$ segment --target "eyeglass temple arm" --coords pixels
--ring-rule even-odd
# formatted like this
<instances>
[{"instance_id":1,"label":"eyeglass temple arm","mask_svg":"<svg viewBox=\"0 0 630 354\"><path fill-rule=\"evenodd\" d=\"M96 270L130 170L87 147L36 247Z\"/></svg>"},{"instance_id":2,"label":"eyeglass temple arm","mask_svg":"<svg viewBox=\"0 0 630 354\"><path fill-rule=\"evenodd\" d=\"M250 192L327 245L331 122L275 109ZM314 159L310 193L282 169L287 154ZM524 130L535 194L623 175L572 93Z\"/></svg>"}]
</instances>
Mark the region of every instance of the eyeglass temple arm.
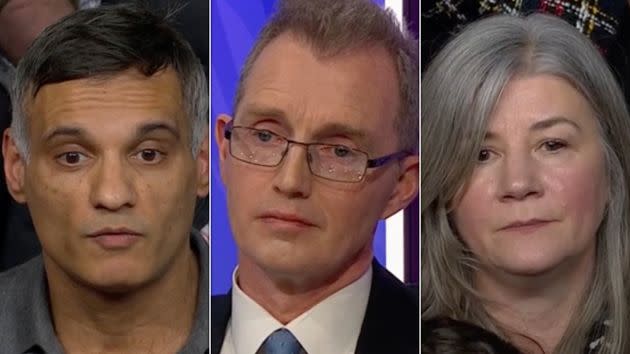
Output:
<instances>
[{"instance_id":1,"label":"eyeglass temple arm","mask_svg":"<svg viewBox=\"0 0 630 354\"><path fill-rule=\"evenodd\" d=\"M231 139L233 125L233 121L235 120L231 119L228 123L227 122L224 128L224 137L229 140Z\"/></svg>"},{"instance_id":2,"label":"eyeglass temple arm","mask_svg":"<svg viewBox=\"0 0 630 354\"><path fill-rule=\"evenodd\" d=\"M367 168L372 168L379 167L393 160L401 159L402 158L412 154L408 151L404 150L403 151L399 151L385 156L373 159L368 160L367 163Z\"/></svg>"}]
</instances>

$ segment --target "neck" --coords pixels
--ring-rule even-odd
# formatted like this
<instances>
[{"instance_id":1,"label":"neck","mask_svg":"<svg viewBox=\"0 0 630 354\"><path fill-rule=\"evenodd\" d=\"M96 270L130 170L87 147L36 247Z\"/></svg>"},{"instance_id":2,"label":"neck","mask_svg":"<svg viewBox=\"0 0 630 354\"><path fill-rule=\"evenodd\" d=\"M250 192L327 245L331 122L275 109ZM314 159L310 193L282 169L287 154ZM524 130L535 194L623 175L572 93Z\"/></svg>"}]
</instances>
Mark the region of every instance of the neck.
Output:
<instances>
[{"instance_id":1,"label":"neck","mask_svg":"<svg viewBox=\"0 0 630 354\"><path fill-rule=\"evenodd\" d=\"M568 262L545 274L529 276L496 274L480 269L475 275L475 287L484 299L486 309L490 315L506 333L512 342L525 352L537 352L541 349L546 353L552 353L555 349L568 328L576 308L578 308L591 281L594 267L594 251L593 254L578 260Z\"/></svg>"},{"instance_id":2,"label":"neck","mask_svg":"<svg viewBox=\"0 0 630 354\"><path fill-rule=\"evenodd\" d=\"M170 268L160 278L141 288L121 294L108 294L74 281L44 254L44 260L47 273L52 318L56 334L67 353L83 353L87 352L110 353L132 353L175 352L183 346L193 327L197 302L199 281L199 271L196 258L189 246L184 255L178 256Z\"/></svg>"},{"instance_id":3,"label":"neck","mask_svg":"<svg viewBox=\"0 0 630 354\"><path fill-rule=\"evenodd\" d=\"M268 312L277 320L285 325L325 299L360 278L368 269L372 263L373 254L370 247L365 247L350 263L345 265L335 274L324 280L303 282L303 280L289 281L284 277L280 279L269 273L254 263L245 258L240 257L238 272L238 285L240 289Z\"/></svg>"}]
</instances>

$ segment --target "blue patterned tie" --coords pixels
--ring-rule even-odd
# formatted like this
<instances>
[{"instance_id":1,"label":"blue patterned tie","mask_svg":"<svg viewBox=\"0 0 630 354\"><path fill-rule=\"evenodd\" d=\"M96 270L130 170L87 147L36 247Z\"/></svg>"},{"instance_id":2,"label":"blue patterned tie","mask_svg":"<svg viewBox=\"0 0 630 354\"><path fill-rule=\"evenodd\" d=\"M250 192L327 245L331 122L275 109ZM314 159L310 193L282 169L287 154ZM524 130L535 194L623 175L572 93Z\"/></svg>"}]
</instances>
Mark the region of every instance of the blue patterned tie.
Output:
<instances>
[{"instance_id":1,"label":"blue patterned tie","mask_svg":"<svg viewBox=\"0 0 630 354\"><path fill-rule=\"evenodd\" d=\"M282 328L275 331L267 337L256 354L307 354L299 342L290 331L285 328Z\"/></svg>"}]
</instances>

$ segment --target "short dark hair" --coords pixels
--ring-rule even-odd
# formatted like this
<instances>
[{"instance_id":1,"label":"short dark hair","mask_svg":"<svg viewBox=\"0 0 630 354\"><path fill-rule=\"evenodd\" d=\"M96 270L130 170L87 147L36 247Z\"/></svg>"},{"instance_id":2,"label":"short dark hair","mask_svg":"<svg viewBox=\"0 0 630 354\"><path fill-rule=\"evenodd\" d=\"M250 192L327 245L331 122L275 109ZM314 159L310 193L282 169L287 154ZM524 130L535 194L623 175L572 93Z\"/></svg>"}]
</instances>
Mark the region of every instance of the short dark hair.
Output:
<instances>
[{"instance_id":1,"label":"short dark hair","mask_svg":"<svg viewBox=\"0 0 630 354\"><path fill-rule=\"evenodd\" d=\"M44 85L86 78L107 78L132 68L136 69L147 77L167 68L174 68L180 81L185 109L191 120L191 146L194 156L203 138L208 120L208 95L207 82L202 65L189 44L168 22L172 14L166 11L161 15L139 2L129 4L106 6L78 11L46 29L34 42L20 62L12 91L13 109L12 131L20 153L27 159L29 155L27 113L26 106Z\"/></svg>"}]
</instances>

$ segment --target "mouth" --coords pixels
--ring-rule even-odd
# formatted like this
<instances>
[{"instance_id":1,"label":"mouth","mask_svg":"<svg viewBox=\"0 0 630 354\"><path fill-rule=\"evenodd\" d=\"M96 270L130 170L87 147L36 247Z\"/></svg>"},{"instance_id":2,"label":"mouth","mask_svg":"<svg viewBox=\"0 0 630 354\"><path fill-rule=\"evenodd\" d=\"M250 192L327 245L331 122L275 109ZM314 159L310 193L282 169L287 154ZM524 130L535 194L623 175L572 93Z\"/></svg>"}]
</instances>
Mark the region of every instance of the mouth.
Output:
<instances>
[{"instance_id":1,"label":"mouth","mask_svg":"<svg viewBox=\"0 0 630 354\"><path fill-rule=\"evenodd\" d=\"M528 220L520 221L513 222L501 228L500 231L506 231L523 233L527 233L535 231L553 222L553 220L535 219Z\"/></svg>"},{"instance_id":2,"label":"mouth","mask_svg":"<svg viewBox=\"0 0 630 354\"><path fill-rule=\"evenodd\" d=\"M315 227L316 225L312 222L306 218L296 214L291 213L275 212L271 212L260 215L259 219L263 222L270 225L279 227L302 228L306 228Z\"/></svg>"},{"instance_id":3,"label":"mouth","mask_svg":"<svg viewBox=\"0 0 630 354\"><path fill-rule=\"evenodd\" d=\"M126 228L104 228L88 234L88 238L104 249L110 250L119 249L124 249L130 247L142 238L142 234L132 229Z\"/></svg>"}]
</instances>

